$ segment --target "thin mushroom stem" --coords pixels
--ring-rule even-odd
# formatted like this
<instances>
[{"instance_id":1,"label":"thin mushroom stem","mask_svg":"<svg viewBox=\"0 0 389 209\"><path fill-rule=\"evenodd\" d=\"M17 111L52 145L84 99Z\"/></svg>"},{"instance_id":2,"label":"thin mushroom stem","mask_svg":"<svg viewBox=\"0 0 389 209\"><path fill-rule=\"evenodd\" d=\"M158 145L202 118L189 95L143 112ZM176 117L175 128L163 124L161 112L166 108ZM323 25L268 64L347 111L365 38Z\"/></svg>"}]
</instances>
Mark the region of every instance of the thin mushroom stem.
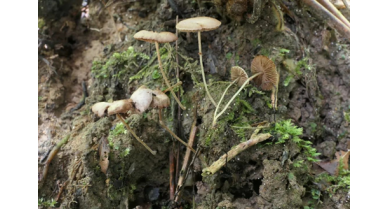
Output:
<instances>
[{"instance_id":1,"label":"thin mushroom stem","mask_svg":"<svg viewBox=\"0 0 389 209\"><path fill-rule=\"evenodd\" d=\"M159 51L159 46L158 42L155 42L156 49L158 58L159 66L161 73L165 82L168 87L168 88L172 88L164 72L162 65L162 63ZM177 102L180 107L184 110L186 110L186 107L183 106L173 91L171 91L172 94L174 98Z\"/></svg>"},{"instance_id":2,"label":"thin mushroom stem","mask_svg":"<svg viewBox=\"0 0 389 209\"><path fill-rule=\"evenodd\" d=\"M194 154L196 151L194 149L181 139L168 128L164 123L162 119L162 110L160 107L159 112L159 122L162 127L169 132L172 136L183 144L188 148L193 151Z\"/></svg>"},{"instance_id":3,"label":"thin mushroom stem","mask_svg":"<svg viewBox=\"0 0 389 209\"><path fill-rule=\"evenodd\" d=\"M205 75L203 65L202 59L202 55L201 38L201 33L202 32L198 31L198 39L199 53L200 63L202 75L205 89L208 96L210 100L214 105L215 106L217 106L216 103L210 94L207 87Z\"/></svg>"},{"instance_id":4,"label":"thin mushroom stem","mask_svg":"<svg viewBox=\"0 0 389 209\"><path fill-rule=\"evenodd\" d=\"M130 132L144 147L154 155L156 155L156 151L153 150L139 138L136 134L129 126L124 120L121 116L120 114L116 114L117 116Z\"/></svg>"},{"instance_id":5,"label":"thin mushroom stem","mask_svg":"<svg viewBox=\"0 0 389 209\"><path fill-rule=\"evenodd\" d=\"M346 26L350 28L350 23L343 15L332 3L327 0L316 0L321 4L328 10L343 22Z\"/></svg>"},{"instance_id":6,"label":"thin mushroom stem","mask_svg":"<svg viewBox=\"0 0 389 209\"><path fill-rule=\"evenodd\" d=\"M238 78L236 79L232 82L231 83L225 90L218 103L215 110L214 115L213 117L215 118L219 107L227 91L238 79Z\"/></svg>"},{"instance_id":7,"label":"thin mushroom stem","mask_svg":"<svg viewBox=\"0 0 389 209\"><path fill-rule=\"evenodd\" d=\"M217 117L218 118L224 113L231 103L240 92L249 82L250 81L256 77L257 76L263 73L257 73L255 74L246 80L241 87L230 100L225 106L225 107L220 113L215 116L214 117L213 122L213 126L215 126L217 121Z\"/></svg>"},{"instance_id":8,"label":"thin mushroom stem","mask_svg":"<svg viewBox=\"0 0 389 209\"><path fill-rule=\"evenodd\" d=\"M350 28L346 25L340 20L330 12L323 6L315 0L302 0L303 2L315 10L323 19L327 20L329 25L333 28L334 28L341 34L349 39L350 39Z\"/></svg>"},{"instance_id":9,"label":"thin mushroom stem","mask_svg":"<svg viewBox=\"0 0 389 209\"><path fill-rule=\"evenodd\" d=\"M163 91L163 93L165 93L169 91L171 91L176 87L182 84L182 81L179 81L179 82L168 88Z\"/></svg>"}]
</instances>

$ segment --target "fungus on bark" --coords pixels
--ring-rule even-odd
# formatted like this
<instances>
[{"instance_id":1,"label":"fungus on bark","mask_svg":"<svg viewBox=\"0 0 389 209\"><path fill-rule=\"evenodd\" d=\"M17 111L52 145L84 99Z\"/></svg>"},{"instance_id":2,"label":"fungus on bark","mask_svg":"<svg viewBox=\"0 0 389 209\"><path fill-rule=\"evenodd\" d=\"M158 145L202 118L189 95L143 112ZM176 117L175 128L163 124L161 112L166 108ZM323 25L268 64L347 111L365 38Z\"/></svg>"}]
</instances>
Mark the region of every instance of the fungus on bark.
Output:
<instances>
[{"instance_id":1,"label":"fungus on bark","mask_svg":"<svg viewBox=\"0 0 389 209\"><path fill-rule=\"evenodd\" d=\"M160 33L144 30L137 32L134 36L135 39L148 42L151 43L155 43L159 65L160 70L163 78L168 88L172 88L164 72L162 65L162 63L159 51L159 43L166 43L175 41L178 39L176 35L172 33L168 32L160 32ZM174 98L177 102L180 107L184 110L186 109L181 103L173 91L171 91L172 94Z\"/></svg>"},{"instance_id":2,"label":"fungus on bark","mask_svg":"<svg viewBox=\"0 0 389 209\"><path fill-rule=\"evenodd\" d=\"M181 32L197 32L198 34L198 39L199 53L201 70L205 89L207 94L210 99L210 100L216 107L216 103L210 94L207 87L204 71L202 59L201 38L201 32L206 31L210 31L218 28L221 24L222 23L218 20L210 17L196 17L187 19L181 21L176 25L176 29L180 31Z\"/></svg>"}]
</instances>

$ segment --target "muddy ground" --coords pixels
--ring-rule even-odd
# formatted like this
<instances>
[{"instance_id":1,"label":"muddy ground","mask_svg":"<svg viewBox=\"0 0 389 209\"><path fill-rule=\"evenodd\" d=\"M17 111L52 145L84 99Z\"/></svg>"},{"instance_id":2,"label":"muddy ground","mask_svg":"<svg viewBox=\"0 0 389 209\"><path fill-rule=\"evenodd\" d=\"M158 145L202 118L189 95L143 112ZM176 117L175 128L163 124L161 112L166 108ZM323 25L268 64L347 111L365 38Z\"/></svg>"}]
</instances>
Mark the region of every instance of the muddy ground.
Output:
<instances>
[{"instance_id":1,"label":"muddy ground","mask_svg":"<svg viewBox=\"0 0 389 209\"><path fill-rule=\"evenodd\" d=\"M69 140L52 160L46 178L39 181L39 198L44 200L57 199L55 207L72 208L329 208L350 208L349 189L335 181L319 181L317 177L327 171L309 160L303 148L291 140L278 144L279 136L273 131L274 123L290 119L296 126L304 128L300 139L312 142L311 146L321 153L317 158L324 162L336 159L336 152L349 150L350 146L350 51L349 39L343 37L319 18L314 12L300 2L289 0L283 1L284 9L278 3L265 2L256 22L247 20L249 15L253 13L253 2L244 0L228 1L200 1L178 0L112 1L104 5L105 1L88 1L88 17L81 17L82 0L47 1L41 0L40 5L38 105L38 163L40 180L44 166L44 157L61 139L70 134ZM177 14L182 19L199 16L211 16L223 22L218 29L201 33L203 60L209 90L217 102L230 81L230 67L238 65L250 73L251 60L257 55L267 56L274 61L280 76L277 111L271 108L271 93L249 85L235 100L219 121L216 127L212 128L212 119L215 107L206 96L199 66L197 33L178 33L178 63L176 59L176 43L160 44L163 64L172 85L179 80L184 83L176 92L187 109L182 111L169 93L171 106L163 110L164 122L181 138L187 142L193 120L198 128L193 149L201 148L200 156L193 163L192 174L188 179L178 204L169 200L169 153L173 152L178 160L177 170L180 169L186 149L158 124L158 111L151 109L140 115L133 115L124 117L139 137L158 153L154 157L127 131L115 116L99 118L93 115L90 109L95 102L111 101L129 98L138 87L145 85L151 89L166 88L159 72L154 45L133 39L133 35L140 30L168 31L175 33L175 20ZM202 175L202 170L239 143L250 138L256 124L263 121L271 122L270 128L263 130L271 133L273 137L242 152L213 176ZM100 144L108 138L110 147L108 169L106 173L101 172L99 150ZM234 84L225 96L225 101L229 100L238 89ZM342 8L342 13L348 18L350 13ZM193 109L197 110L194 118Z\"/></svg>"}]
</instances>

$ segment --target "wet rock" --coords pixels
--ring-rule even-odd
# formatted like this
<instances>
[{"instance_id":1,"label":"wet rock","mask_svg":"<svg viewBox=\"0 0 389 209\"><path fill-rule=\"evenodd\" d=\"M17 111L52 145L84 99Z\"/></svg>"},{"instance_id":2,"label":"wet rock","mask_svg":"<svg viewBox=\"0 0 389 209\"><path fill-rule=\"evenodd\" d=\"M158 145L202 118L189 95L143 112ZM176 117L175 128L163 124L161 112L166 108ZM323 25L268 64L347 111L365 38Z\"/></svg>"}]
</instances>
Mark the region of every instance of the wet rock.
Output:
<instances>
[{"instance_id":1,"label":"wet rock","mask_svg":"<svg viewBox=\"0 0 389 209\"><path fill-rule=\"evenodd\" d=\"M333 141L324 141L317 147L317 151L323 155L323 156L329 158L327 159L332 159L336 151L336 143Z\"/></svg>"}]
</instances>

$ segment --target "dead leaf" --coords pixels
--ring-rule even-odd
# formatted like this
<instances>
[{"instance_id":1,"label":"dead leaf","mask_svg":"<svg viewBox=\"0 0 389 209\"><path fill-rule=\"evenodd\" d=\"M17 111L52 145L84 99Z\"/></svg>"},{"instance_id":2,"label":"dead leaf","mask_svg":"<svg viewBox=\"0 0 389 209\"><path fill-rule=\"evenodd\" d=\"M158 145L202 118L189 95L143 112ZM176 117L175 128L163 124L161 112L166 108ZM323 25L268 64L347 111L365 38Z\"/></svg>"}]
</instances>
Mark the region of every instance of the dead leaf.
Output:
<instances>
[{"instance_id":1,"label":"dead leaf","mask_svg":"<svg viewBox=\"0 0 389 209\"><path fill-rule=\"evenodd\" d=\"M332 175L338 175L339 169L340 166L339 161L343 164L343 168L347 170L349 169L348 163L350 154L350 151L344 152L345 151L340 151L335 153L336 157L336 159L330 161L324 162L320 162L316 164L318 165Z\"/></svg>"},{"instance_id":2,"label":"dead leaf","mask_svg":"<svg viewBox=\"0 0 389 209\"><path fill-rule=\"evenodd\" d=\"M108 158L110 151L109 143L106 136L101 139L100 145L99 152L100 157L99 164L101 168L101 171L105 174L106 174L109 164L109 160Z\"/></svg>"}]
</instances>

